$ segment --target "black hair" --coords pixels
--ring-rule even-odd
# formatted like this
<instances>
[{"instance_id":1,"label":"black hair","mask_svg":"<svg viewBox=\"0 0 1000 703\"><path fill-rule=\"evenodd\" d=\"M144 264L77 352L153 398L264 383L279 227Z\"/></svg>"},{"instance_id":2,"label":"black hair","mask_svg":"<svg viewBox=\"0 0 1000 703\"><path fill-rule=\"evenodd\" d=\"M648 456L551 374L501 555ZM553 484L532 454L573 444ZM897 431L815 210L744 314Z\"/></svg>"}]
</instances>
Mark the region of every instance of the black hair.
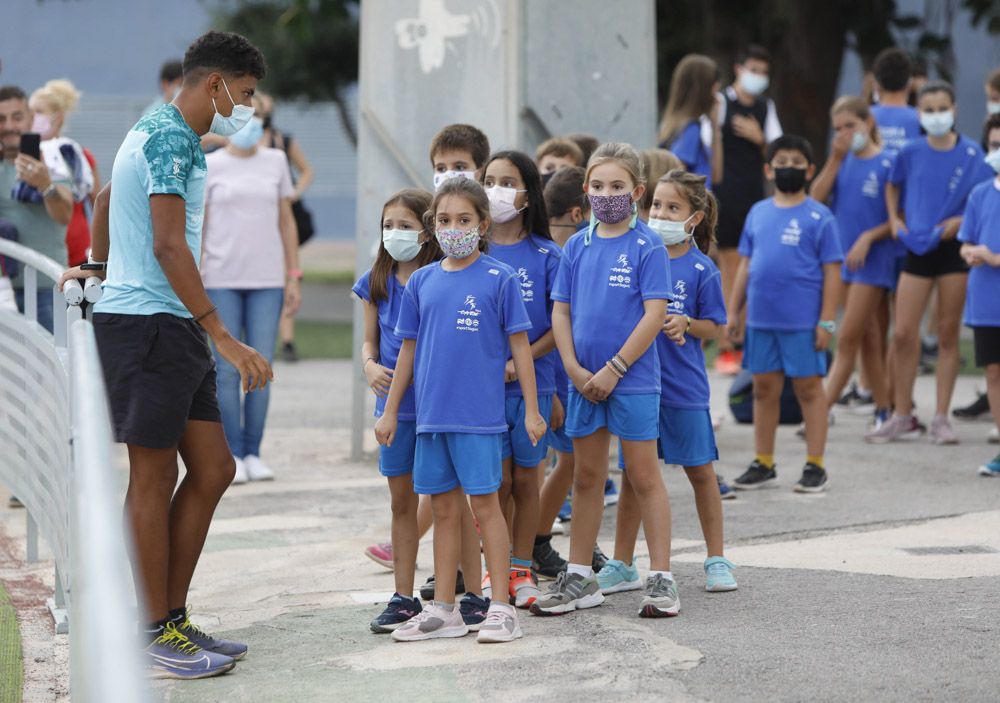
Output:
<instances>
[{"instance_id":1,"label":"black hair","mask_svg":"<svg viewBox=\"0 0 1000 703\"><path fill-rule=\"evenodd\" d=\"M771 64L771 56L767 49L757 44L749 44L739 51L736 56L736 64L742 64L751 59L757 60Z\"/></svg>"},{"instance_id":2,"label":"black hair","mask_svg":"<svg viewBox=\"0 0 1000 703\"><path fill-rule=\"evenodd\" d=\"M583 188L586 173L584 167L565 167L556 171L549 180L544 189L544 195L547 211L550 217L561 217L574 207L580 207L582 212L586 213L589 208L589 203Z\"/></svg>"},{"instance_id":3,"label":"black hair","mask_svg":"<svg viewBox=\"0 0 1000 703\"><path fill-rule=\"evenodd\" d=\"M200 78L205 72L218 71L232 77L241 77L248 74L259 80L266 75L266 66L264 58L260 51L243 36L235 33L213 31L202 35L192 43L185 53L183 61L183 73L185 80Z\"/></svg>"},{"instance_id":4,"label":"black hair","mask_svg":"<svg viewBox=\"0 0 1000 703\"><path fill-rule=\"evenodd\" d=\"M167 61L161 66L159 74L160 81L172 83L182 78L184 73L182 60L173 59Z\"/></svg>"},{"instance_id":5,"label":"black hair","mask_svg":"<svg viewBox=\"0 0 1000 703\"><path fill-rule=\"evenodd\" d=\"M984 124L982 140L982 147L985 152L989 152L989 133L995 129L1000 129L1000 113L996 113L990 115L986 120Z\"/></svg>"},{"instance_id":6,"label":"black hair","mask_svg":"<svg viewBox=\"0 0 1000 703\"><path fill-rule=\"evenodd\" d=\"M809 165L815 164L813 150L808 140L801 136L789 134L785 134L768 144L766 158L766 162L769 163L773 160L778 151L783 150L798 151L804 155Z\"/></svg>"},{"instance_id":7,"label":"black hair","mask_svg":"<svg viewBox=\"0 0 1000 703\"><path fill-rule=\"evenodd\" d=\"M14 85L5 85L0 87L0 102L15 99L27 101L27 96L23 89Z\"/></svg>"},{"instance_id":8,"label":"black hair","mask_svg":"<svg viewBox=\"0 0 1000 703\"><path fill-rule=\"evenodd\" d=\"M489 164L498 160L507 160L517 169L525 183L527 206L523 214L525 227L529 234L534 234L543 238L551 240L548 217L539 171L532 158L523 152L512 150L503 150L493 154L483 167L482 176L484 181Z\"/></svg>"},{"instance_id":9,"label":"black hair","mask_svg":"<svg viewBox=\"0 0 1000 703\"><path fill-rule=\"evenodd\" d=\"M873 63L872 70L875 78L880 87L887 91L896 92L905 89L912 74L912 62L908 52L898 47L890 47L881 51L876 57Z\"/></svg>"},{"instance_id":10,"label":"black hair","mask_svg":"<svg viewBox=\"0 0 1000 703\"><path fill-rule=\"evenodd\" d=\"M948 95L952 104L956 104L956 98L953 86L948 82L940 80L928 81L919 91L917 97L918 103L923 96L934 93L942 92Z\"/></svg>"}]
</instances>

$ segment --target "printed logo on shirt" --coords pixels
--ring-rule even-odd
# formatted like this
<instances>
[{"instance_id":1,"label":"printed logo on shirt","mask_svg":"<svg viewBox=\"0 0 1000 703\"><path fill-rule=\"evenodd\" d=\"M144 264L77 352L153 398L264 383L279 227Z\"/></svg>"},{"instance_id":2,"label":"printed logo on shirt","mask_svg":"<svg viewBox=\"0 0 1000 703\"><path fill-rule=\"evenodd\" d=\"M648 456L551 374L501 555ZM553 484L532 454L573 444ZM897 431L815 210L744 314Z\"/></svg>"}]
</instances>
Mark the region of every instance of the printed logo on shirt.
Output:
<instances>
[{"instance_id":1,"label":"printed logo on shirt","mask_svg":"<svg viewBox=\"0 0 1000 703\"><path fill-rule=\"evenodd\" d=\"M618 258L615 266L610 269L609 282L609 287L631 288L632 277L631 276L633 270L626 253L621 253Z\"/></svg>"},{"instance_id":2,"label":"printed logo on shirt","mask_svg":"<svg viewBox=\"0 0 1000 703\"><path fill-rule=\"evenodd\" d=\"M533 302L534 299L533 282L529 277L526 268L521 267L517 271L517 276L519 280L521 289L522 299L524 303Z\"/></svg>"},{"instance_id":3,"label":"printed logo on shirt","mask_svg":"<svg viewBox=\"0 0 1000 703\"><path fill-rule=\"evenodd\" d=\"M907 141L904 127L894 126L879 126L879 132L882 142L889 148L897 151L903 147Z\"/></svg>"},{"instance_id":4,"label":"printed logo on shirt","mask_svg":"<svg viewBox=\"0 0 1000 703\"><path fill-rule=\"evenodd\" d=\"M674 292L673 299L668 302L668 313L675 314L683 314L685 310L685 303L688 297L687 290L687 283L682 279L677 279L674 283Z\"/></svg>"},{"instance_id":5,"label":"printed logo on shirt","mask_svg":"<svg viewBox=\"0 0 1000 703\"><path fill-rule=\"evenodd\" d=\"M781 243L790 246L798 246L801 238L802 231L797 218L792 218L782 233L781 238Z\"/></svg>"},{"instance_id":6,"label":"printed logo on shirt","mask_svg":"<svg viewBox=\"0 0 1000 703\"><path fill-rule=\"evenodd\" d=\"M464 307L458 311L458 317L456 323L456 329L460 331L464 331L479 332L479 322L478 318L481 312L476 305L476 300L474 295L468 295L465 300Z\"/></svg>"},{"instance_id":7,"label":"printed logo on shirt","mask_svg":"<svg viewBox=\"0 0 1000 703\"><path fill-rule=\"evenodd\" d=\"M180 158L176 157L172 157L173 167L173 177L179 177L181 172L182 162Z\"/></svg>"},{"instance_id":8,"label":"printed logo on shirt","mask_svg":"<svg viewBox=\"0 0 1000 703\"><path fill-rule=\"evenodd\" d=\"M880 188L877 173L874 171L870 171L867 176L862 186L862 192L863 196L871 198L879 198L879 194Z\"/></svg>"},{"instance_id":9,"label":"printed logo on shirt","mask_svg":"<svg viewBox=\"0 0 1000 703\"><path fill-rule=\"evenodd\" d=\"M955 170L952 177L949 181L948 188L949 192L954 192L959 185L964 174L964 170L961 166L957 166Z\"/></svg>"}]
</instances>

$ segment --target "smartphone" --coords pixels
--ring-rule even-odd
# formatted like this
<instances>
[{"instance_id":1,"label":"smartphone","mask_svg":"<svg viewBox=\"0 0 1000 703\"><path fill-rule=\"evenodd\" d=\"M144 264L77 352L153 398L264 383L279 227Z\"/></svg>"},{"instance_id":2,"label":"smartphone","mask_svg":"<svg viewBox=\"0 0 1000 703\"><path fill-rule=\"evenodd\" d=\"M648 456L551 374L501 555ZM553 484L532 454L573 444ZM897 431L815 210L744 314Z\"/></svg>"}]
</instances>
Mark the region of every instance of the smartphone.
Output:
<instances>
[{"instance_id":1,"label":"smartphone","mask_svg":"<svg viewBox=\"0 0 1000 703\"><path fill-rule=\"evenodd\" d=\"M40 134L36 133L23 133L20 138L20 145L19 149L20 153L27 155L37 160L41 160L40 145Z\"/></svg>"}]
</instances>

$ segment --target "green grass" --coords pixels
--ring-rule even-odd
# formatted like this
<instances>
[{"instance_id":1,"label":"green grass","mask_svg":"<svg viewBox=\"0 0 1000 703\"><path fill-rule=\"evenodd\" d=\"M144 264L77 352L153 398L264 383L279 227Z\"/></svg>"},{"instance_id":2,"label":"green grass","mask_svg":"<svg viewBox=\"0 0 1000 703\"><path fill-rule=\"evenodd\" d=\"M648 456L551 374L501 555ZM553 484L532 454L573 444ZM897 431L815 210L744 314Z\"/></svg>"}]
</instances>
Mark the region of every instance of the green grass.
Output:
<instances>
[{"instance_id":1,"label":"green grass","mask_svg":"<svg viewBox=\"0 0 1000 703\"><path fill-rule=\"evenodd\" d=\"M329 270L303 270L303 282L307 284L322 285L352 285L355 281L355 276L353 268L349 269Z\"/></svg>"},{"instance_id":2,"label":"green grass","mask_svg":"<svg viewBox=\"0 0 1000 703\"><path fill-rule=\"evenodd\" d=\"M0 703L19 703L22 699L23 674L21 640L14 608L6 591L0 586Z\"/></svg>"},{"instance_id":3,"label":"green grass","mask_svg":"<svg viewBox=\"0 0 1000 703\"><path fill-rule=\"evenodd\" d=\"M304 359L350 359L353 347L351 323L341 323L297 321L295 325L295 345L300 357Z\"/></svg>"}]
</instances>

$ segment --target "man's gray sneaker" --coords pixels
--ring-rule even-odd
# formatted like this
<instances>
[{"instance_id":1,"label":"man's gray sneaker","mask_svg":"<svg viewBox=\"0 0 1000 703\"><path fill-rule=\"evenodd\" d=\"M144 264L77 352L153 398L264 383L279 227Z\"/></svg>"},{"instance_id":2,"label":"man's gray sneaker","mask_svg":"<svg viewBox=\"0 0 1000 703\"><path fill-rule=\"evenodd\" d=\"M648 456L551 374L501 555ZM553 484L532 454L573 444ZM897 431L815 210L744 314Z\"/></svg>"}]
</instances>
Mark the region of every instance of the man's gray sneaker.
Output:
<instances>
[{"instance_id":1,"label":"man's gray sneaker","mask_svg":"<svg viewBox=\"0 0 1000 703\"><path fill-rule=\"evenodd\" d=\"M595 577L586 578L578 574L563 572L557 578L548 591L538 598L529 610L535 615L560 615L579 609L584 609L598 606L605 600Z\"/></svg>"},{"instance_id":2,"label":"man's gray sneaker","mask_svg":"<svg viewBox=\"0 0 1000 703\"><path fill-rule=\"evenodd\" d=\"M424 640L438 638L450 638L461 637L468 634L469 630L463 620L459 607L455 606L450 611L436 602L432 602L426 608L399 627L392 631L391 635L394 640L403 642Z\"/></svg>"},{"instance_id":3,"label":"man's gray sneaker","mask_svg":"<svg viewBox=\"0 0 1000 703\"><path fill-rule=\"evenodd\" d=\"M639 613L640 617L655 618L672 617L678 615L680 610L680 603L677 588L674 581L665 577L660 573L647 577L646 584L646 594L642 600Z\"/></svg>"},{"instance_id":4,"label":"man's gray sneaker","mask_svg":"<svg viewBox=\"0 0 1000 703\"><path fill-rule=\"evenodd\" d=\"M477 643L493 643L513 641L523 636L514 607L508 604L494 602L490 605L485 622L480 627L477 637Z\"/></svg>"}]
</instances>

